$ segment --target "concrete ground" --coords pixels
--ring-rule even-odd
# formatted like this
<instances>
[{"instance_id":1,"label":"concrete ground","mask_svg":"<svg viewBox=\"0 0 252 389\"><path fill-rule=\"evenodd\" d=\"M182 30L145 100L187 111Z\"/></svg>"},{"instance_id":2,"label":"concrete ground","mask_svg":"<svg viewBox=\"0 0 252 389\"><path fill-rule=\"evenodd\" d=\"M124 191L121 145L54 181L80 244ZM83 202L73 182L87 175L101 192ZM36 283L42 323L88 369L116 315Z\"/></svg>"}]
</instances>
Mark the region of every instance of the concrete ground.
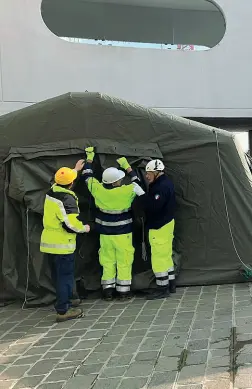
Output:
<instances>
[{"instance_id":1,"label":"concrete ground","mask_svg":"<svg viewBox=\"0 0 252 389\"><path fill-rule=\"evenodd\" d=\"M231 285L178 289L177 293L166 300L152 301L137 298L127 303L107 303L100 300L86 300L83 304L86 316L79 320L58 324L54 322L54 312L48 308L21 310L19 306L8 306L0 309L0 389L38 388L43 389L148 389L215 389L252 388L252 314L250 284Z\"/></svg>"}]
</instances>

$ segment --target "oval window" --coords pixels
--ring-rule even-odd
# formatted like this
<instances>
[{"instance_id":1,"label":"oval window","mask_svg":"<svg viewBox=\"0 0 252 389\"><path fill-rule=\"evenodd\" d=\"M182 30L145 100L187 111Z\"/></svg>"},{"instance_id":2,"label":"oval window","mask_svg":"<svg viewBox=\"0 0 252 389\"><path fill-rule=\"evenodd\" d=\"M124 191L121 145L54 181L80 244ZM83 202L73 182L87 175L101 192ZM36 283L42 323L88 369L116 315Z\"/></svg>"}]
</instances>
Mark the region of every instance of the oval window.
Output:
<instances>
[{"instance_id":1,"label":"oval window","mask_svg":"<svg viewBox=\"0 0 252 389\"><path fill-rule=\"evenodd\" d=\"M206 50L215 46L220 42L225 33L225 19L219 8L211 2L206 0L96 0L92 1L78 0L43 0L41 8L42 17L46 25L53 33L61 38L71 42L116 46L176 50Z\"/></svg>"}]
</instances>

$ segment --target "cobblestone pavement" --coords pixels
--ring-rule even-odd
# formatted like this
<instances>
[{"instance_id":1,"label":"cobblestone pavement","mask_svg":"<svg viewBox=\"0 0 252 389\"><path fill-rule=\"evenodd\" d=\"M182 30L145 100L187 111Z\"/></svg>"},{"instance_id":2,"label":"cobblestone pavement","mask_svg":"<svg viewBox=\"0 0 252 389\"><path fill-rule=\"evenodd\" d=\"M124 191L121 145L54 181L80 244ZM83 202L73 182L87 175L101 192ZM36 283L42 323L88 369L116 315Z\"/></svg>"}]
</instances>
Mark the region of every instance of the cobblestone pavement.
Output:
<instances>
[{"instance_id":1,"label":"cobblestone pavement","mask_svg":"<svg viewBox=\"0 0 252 389\"><path fill-rule=\"evenodd\" d=\"M54 322L54 313L48 308L22 310L17 306L8 306L0 309L0 389L9 389L35 388L44 389L164 389L215 389L252 388L252 308L249 284L231 285L178 289L177 294L165 300L149 301L137 298L127 303L106 303L100 300L87 300L82 304L86 314L84 318L74 321L58 324Z\"/></svg>"}]
</instances>

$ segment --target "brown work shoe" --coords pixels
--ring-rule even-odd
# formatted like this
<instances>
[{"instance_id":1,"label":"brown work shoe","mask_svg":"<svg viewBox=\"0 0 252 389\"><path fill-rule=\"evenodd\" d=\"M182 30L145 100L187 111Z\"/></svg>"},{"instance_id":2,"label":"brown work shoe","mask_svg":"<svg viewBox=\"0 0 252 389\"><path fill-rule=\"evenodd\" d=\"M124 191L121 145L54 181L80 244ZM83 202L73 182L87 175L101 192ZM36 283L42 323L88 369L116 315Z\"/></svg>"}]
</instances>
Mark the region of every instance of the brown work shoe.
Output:
<instances>
[{"instance_id":1,"label":"brown work shoe","mask_svg":"<svg viewBox=\"0 0 252 389\"><path fill-rule=\"evenodd\" d=\"M72 307L78 307L81 303L81 299L71 299L70 302Z\"/></svg>"},{"instance_id":2,"label":"brown work shoe","mask_svg":"<svg viewBox=\"0 0 252 389\"><path fill-rule=\"evenodd\" d=\"M70 320L79 318L83 316L83 310L81 309L71 308L64 314L57 314L56 318L56 322L62 322Z\"/></svg>"}]
</instances>

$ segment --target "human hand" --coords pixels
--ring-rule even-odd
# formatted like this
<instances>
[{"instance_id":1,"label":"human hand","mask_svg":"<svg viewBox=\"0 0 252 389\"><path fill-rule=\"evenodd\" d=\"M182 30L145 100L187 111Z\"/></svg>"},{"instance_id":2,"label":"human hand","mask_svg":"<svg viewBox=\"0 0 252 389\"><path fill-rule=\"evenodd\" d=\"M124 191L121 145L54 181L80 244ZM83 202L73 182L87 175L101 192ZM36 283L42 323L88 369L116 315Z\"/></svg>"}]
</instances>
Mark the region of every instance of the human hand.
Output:
<instances>
[{"instance_id":1,"label":"human hand","mask_svg":"<svg viewBox=\"0 0 252 389\"><path fill-rule=\"evenodd\" d=\"M75 166L75 170L78 172L82 170L83 170L85 162L85 161L86 160L82 159L78 161Z\"/></svg>"},{"instance_id":2,"label":"human hand","mask_svg":"<svg viewBox=\"0 0 252 389\"><path fill-rule=\"evenodd\" d=\"M85 225L85 227L86 231L84 232L89 233L90 231L90 226L89 225Z\"/></svg>"},{"instance_id":3,"label":"human hand","mask_svg":"<svg viewBox=\"0 0 252 389\"><path fill-rule=\"evenodd\" d=\"M122 169L126 170L130 168L131 168L131 167L126 158L124 157L120 157L122 158L117 159L117 162Z\"/></svg>"},{"instance_id":4,"label":"human hand","mask_svg":"<svg viewBox=\"0 0 252 389\"><path fill-rule=\"evenodd\" d=\"M94 151L94 147L87 147L85 150L87 156L87 160L92 162L94 158L95 154Z\"/></svg>"}]
</instances>

